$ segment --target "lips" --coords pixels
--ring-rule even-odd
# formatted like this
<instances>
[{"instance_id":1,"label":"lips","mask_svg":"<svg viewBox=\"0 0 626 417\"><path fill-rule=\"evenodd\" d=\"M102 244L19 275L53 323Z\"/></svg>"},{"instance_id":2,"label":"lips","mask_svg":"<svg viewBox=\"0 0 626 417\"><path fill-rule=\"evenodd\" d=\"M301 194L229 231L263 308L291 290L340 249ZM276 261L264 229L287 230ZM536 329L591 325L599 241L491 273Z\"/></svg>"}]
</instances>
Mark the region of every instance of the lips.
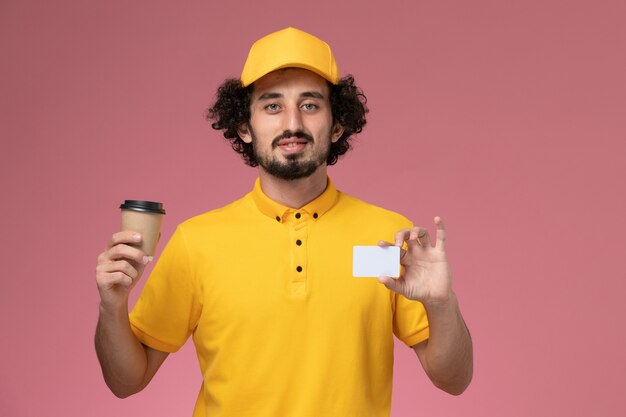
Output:
<instances>
[{"instance_id":1,"label":"lips","mask_svg":"<svg viewBox=\"0 0 626 417\"><path fill-rule=\"evenodd\" d=\"M296 144L307 144L308 140L304 138L290 137L292 138L287 138L279 140L278 145L279 146L288 146Z\"/></svg>"},{"instance_id":2,"label":"lips","mask_svg":"<svg viewBox=\"0 0 626 417\"><path fill-rule=\"evenodd\" d=\"M292 153L301 151L308 144L308 140L304 138L290 137L291 138L286 138L278 141L278 147L282 150L288 153Z\"/></svg>"}]
</instances>

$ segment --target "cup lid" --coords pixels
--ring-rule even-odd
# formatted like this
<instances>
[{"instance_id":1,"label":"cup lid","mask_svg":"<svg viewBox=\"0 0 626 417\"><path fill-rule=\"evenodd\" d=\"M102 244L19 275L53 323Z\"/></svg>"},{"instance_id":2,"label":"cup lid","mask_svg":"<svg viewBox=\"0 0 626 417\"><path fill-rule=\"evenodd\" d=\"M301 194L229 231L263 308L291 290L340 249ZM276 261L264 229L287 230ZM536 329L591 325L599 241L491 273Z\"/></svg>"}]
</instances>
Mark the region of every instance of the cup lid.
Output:
<instances>
[{"instance_id":1,"label":"cup lid","mask_svg":"<svg viewBox=\"0 0 626 417\"><path fill-rule=\"evenodd\" d=\"M155 213L162 214L166 214L166 213L163 207L163 203L159 202L146 201L142 200L125 200L125 202L119 206L122 209Z\"/></svg>"}]
</instances>

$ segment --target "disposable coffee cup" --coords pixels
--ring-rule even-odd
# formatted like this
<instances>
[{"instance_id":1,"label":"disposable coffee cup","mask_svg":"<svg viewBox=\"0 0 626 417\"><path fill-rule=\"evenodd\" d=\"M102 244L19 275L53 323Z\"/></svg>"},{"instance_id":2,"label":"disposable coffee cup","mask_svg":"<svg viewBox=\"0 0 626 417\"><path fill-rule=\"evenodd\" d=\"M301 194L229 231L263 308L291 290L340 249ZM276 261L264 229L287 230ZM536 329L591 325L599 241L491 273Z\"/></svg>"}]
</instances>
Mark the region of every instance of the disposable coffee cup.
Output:
<instances>
[{"instance_id":1,"label":"disposable coffee cup","mask_svg":"<svg viewBox=\"0 0 626 417\"><path fill-rule=\"evenodd\" d=\"M139 200L126 200L120 205L121 213L121 230L139 232L142 236L142 241L135 246L141 249L147 256L154 256L155 249L160 236L160 231L165 210L163 208L163 204L159 202L155 202Z\"/></svg>"}]
</instances>

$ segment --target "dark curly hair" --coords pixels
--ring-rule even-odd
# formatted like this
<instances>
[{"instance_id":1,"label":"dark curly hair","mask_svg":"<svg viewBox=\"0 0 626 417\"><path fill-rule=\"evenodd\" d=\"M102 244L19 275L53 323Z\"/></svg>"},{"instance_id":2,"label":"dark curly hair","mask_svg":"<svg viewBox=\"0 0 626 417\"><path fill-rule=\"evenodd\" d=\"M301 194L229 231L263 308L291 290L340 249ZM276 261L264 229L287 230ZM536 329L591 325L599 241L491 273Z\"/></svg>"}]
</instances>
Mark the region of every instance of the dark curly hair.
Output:
<instances>
[{"instance_id":1,"label":"dark curly hair","mask_svg":"<svg viewBox=\"0 0 626 417\"><path fill-rule=\"evenodd\" d=\"M239 79L228 79L217 89L216 101L206 112L206 119L212 121L211 125L213 129L223 130L223 136L230 142L233 149L241 155L247 165L254 167L259 164L254 155L252 144L245 143L239 136L237 130L242 124L250 122L250 102L253 86L243 87ZM333 121L339 123L344 129L342 136L335 142L331 144L327 164L332 165L336 163L339 157L347 152L351 147L352 136L361 132L366 123L367 99L360 88L355 85L353 76L349 75L340 79L337 85L329 83L330 99Z\"/></svg>"}]
</instances>

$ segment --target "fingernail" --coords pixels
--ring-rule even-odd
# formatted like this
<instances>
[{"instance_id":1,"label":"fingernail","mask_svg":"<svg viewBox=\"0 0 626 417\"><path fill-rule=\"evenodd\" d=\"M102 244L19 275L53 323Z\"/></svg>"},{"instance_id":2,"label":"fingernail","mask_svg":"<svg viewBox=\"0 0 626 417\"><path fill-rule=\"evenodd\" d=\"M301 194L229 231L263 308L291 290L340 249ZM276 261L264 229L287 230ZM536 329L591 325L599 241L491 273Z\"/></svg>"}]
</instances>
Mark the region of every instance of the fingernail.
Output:
<instances>
[{"instance_id":1,"label":"fingernail","mask_svg":"<svg viewBox=\"0 0 626 417\"><path fill-rule=\"evenodd\" d=\"M152 262L153 260L153 256L148 256L147 259L148 257L148 262Z\"/></svg>"},{"instance_id":2,"label":"fingernail","mask_svg":"<svg viewBox=\"0 0 626 417\"><path fill-rule=\"evenodd\" d=\"M136 241L140 241L141 239L141 235L138 233L134 233L132 236L132 238Z\"/></svg>"},{"instance_id":3,"label":"fingernail","mask_svg":"<svg viewBox=\"0 0 626 417\"><path fill-rule=\"evenodd\" d=\"M144 265L148 263L150 261L150 257L146 256L143 256L142 261L142 262Z\"/></svg>"}]
</instances>

